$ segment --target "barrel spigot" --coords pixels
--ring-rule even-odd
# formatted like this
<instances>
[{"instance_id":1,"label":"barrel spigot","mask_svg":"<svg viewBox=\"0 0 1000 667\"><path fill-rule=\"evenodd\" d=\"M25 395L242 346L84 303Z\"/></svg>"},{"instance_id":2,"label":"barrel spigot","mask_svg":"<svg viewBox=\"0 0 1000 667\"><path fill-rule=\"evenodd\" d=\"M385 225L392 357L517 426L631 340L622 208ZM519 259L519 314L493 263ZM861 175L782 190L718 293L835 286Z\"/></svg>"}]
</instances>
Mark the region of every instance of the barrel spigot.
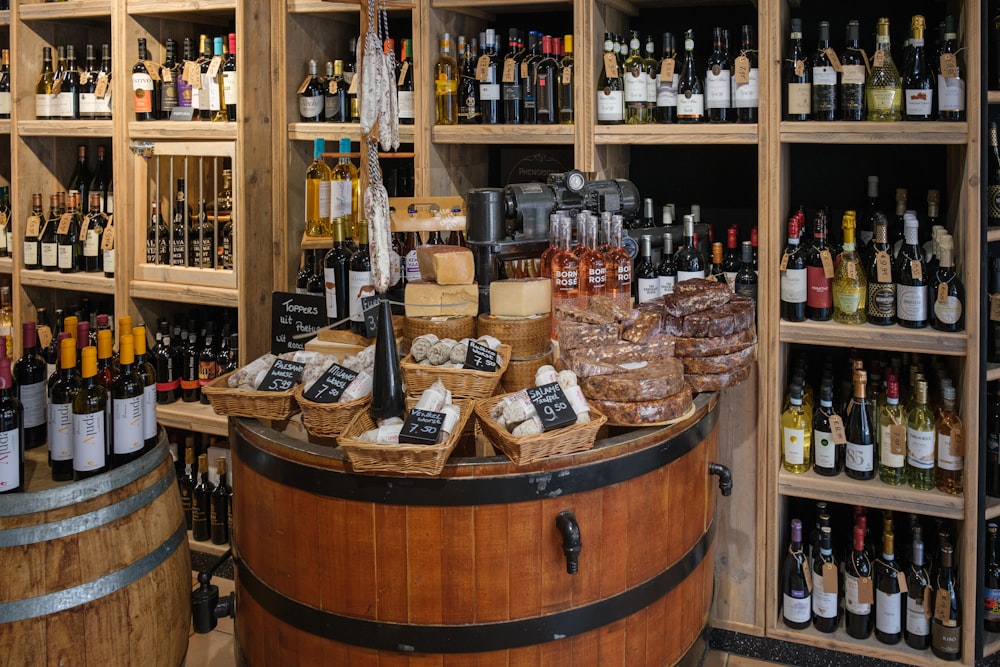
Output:
<instances>
[{"instance_id":1,"label":"barrel spigot","mask_svg":"<svg viewBox=\"0 0 1000 667\"><path fill-rule=\"evenodd\" d=\"M220 600L218 587L211 583L212 574L231 556L233 550L229 549L209 570L199 572L198 577L199 587L191 592L191 599L192 621L195 632L202 634L207 633L215 629L219 618L236 616L235 599L235 593L231 593Z\"/></svg>"},{"instance_id":2,"label":"barrel spigot","mask_svg":"<svg viewBox=\"0 0 1000 667\"><path fill-rule=\"evenodd\" d=\"M732 495L733 483L731 471L724 465L716 463L709 463L709 474L719 476L718 484L720 492L725 497Z\"/></svg>"},{"instance_id":3,"label":"barrel spigot","mask_svg":"<svg viewBox=\"0 0 1000 667\"><path fill-rule=\"evenodd\" d=\"M580 529L575 516L572 511L564 510L557 515L556 522L556 526L562 535L563 539L562 548L566 558L566 569L568 574L576 574L578 571L578 564L579 556L582 546Z\"/></svg>"}]
</instances>

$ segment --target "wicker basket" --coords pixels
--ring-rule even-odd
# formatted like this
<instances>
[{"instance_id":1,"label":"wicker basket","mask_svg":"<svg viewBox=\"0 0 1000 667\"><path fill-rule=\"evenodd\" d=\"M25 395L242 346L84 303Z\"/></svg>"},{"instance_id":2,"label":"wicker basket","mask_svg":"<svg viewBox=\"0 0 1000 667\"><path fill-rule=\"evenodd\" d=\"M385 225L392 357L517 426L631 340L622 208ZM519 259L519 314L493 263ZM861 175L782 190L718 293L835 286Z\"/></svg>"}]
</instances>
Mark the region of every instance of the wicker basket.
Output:
<instances>
[{"instance_id":1,"label":"wicker basket","mask_svg":"<svg viewBox=\"0 0 1000 667\"><path fill-rule=\"evenodd\" d=\"M217 378L200 390L207 396L215 413L229 417L242 417L281 420L288 419L300 411L294 398L295 388L280 392L272 392L253 390L241 390L230 388L227 383L229 377L236 371L232 371Z\"/></svg>"},{"instance_id":2,"label":"wicker basket","mask_svg":"<svg viewBox=\"0 0 1000 667\"><path fill-rule=\"evenodd\" d=\"M347 402L320 403L304 398L304 385L298 385L294 391L294 397L302 413L302 420L305 427L310 434L322 437L338 437L360 410L367 410L371 402L371 395Z\"/></svg>"},{"instance_id":3,"label":"wicker basket","mask_svg":"<svg viewBox=\"0 0 1000 667\"><path fill-rule=\"evenodd\" d=\"M520 466L555 456L592 449L599 431L608 419L594 407L590 408L591 421L583 425L578 424L542 433L516 437L502 427L490 416L492 408L507 395L500 395L476 401L475 411L481 430L495 447L505 453L515 465Z\"/></svg>"},{"instance_id":4,"label":"wicker basket","mask_svg":"<svg viewBox=\"0 0 1000 667\"><path fill-rule=\"evenodd\" d=\"M511 347L502 343L497 351L503 361L498 371L492 372L424 365L414 362L411 355L407 355L401 362L401 368L408 395L417 396L439 379L456 399L467 398L477 399L492 396L495 392L510 363Z\"/></svg>"},{"instance_id":5,"label":"wicker basket","mask_svg":"<svg viewBox=\"0 0 1000 667\"><path fill-rule=\"evenodd\" d=\"M457 317L439 317L435 318L417 317L405 317L402 329L402 337L407 341L411 342L420 335L429 334L434 334L440 339L448 338L456 340L476 337L476 318L472 316L461 316Z\"/></svg>"},{"instance_id":6,"label":"wicker basket","mask_svg":"<svg viewBox=\"0 0 1000 667\"><path fill-rule=\"evenodd\" d=\"M477 330L479 336L490 335L511 346L514 360L524 360L535 359L547 353L551 347L551 320L548 314L536 317L526 318L501 318L486 314L481 314L478 319Z\"/></svg>"},{"instance_id":7,"label":"wicker basket","mask_svg":"<svg viewBox=\"0 0 1000 667\"><path fill-rule=\"evenodd\" d=\"M512 359L502 379L502 386L506 392L515 392L526 388L535 386L535 373L542 366L553 363L554 356L550 344L548 352L541 356L531 359L524 360Z\"/></svg>"},{"instance_id":8,"label":"wicker basket","mask_svg":"<svg viewBox=\"0 0 1000 667\"><path fill-rule=\"evenodd\" d=\"M457 445L473 411L473 402L469 400L459 400L454 403L459 407L461 415L453 431L445 442L434 445L396 444L385 444L366 442L357 439L363 432L377 427L368 410L359 411L337 439L355 472L393 472L426 475L439 475L452 452Z\"/></svg>"}]
</instances>

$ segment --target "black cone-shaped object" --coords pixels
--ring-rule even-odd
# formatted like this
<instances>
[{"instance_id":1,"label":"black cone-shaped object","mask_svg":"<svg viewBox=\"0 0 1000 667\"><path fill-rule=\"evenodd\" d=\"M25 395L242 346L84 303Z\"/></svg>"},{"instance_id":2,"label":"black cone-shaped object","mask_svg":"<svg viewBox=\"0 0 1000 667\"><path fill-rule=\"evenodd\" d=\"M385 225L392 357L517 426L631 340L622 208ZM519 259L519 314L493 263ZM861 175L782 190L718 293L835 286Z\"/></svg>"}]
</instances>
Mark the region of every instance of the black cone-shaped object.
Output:
<instances>
[{"instance_id":1,"label":"black cone-shaped object","mask_svg":"<svg viewBox=\"0 0 1000 667\"><path fill-rule=\"evenodd\" d=\"M379 305L379 315L376 327L376 343L371 414L374 421L396 417L402 418L405 410L405 397L399 357L394 332L389 300L386 295L382 295Z\"/></svg>"}]
</instances>

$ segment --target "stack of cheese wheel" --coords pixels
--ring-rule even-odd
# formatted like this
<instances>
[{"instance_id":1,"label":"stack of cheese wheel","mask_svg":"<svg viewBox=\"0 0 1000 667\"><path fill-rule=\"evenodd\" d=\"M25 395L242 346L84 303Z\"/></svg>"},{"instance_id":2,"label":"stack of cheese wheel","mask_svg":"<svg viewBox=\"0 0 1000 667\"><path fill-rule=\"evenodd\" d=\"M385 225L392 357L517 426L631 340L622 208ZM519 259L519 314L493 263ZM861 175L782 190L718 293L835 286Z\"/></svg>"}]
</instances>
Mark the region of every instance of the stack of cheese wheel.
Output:
<instances>
[{"instance_id":1,"label":"stack of cheese wheel","mask_svg":"<svg viewBox=\"0 0 1000 667\"><path fill-rule=\"evenodd\" d=\"M502 379L504 390L511 393L534 385L535 372L541 367L552 363L552 350L550 338L550 319L551 289L550 280L543 278L525 278L493 281L490 285L490 313L479 315L477 329L479 335L490 335L511 346L512 352L511 360Z\"/></svg>"},{"instance_id":2,"label":"stack of cheese wheel","mask_svg":"<svg viewBox=\"0 0 1000 667\"><path fill-rule=\"evenodd\" d=\"M725 284L709 280L696 279L677 283L672 294L664 296L662 300L644 306L644 312L652 312L659 316L662 331L675 336L675 354L682 361L687 381L694 392L713 391L728 388L748 378L756 355L755 308L751 299L733 294Z\"/></svg>"},{"instance_id":3,"label":"stack of cheese wheel","mask_svg":"<svg viewBox=\"0 0 1000 667\"><path fill-rule=\"evenodd\" d=\"M422 280L408 282L405 289L405 318L403 328L403 338L408 342L424 334L433 333L442 339L449 338L457 340L476 336L476 316L478 312L478 288L474 279L474 262L471 250L460 246L435 245L419 247L416 252Z\"/></svg>"}]
</instances>

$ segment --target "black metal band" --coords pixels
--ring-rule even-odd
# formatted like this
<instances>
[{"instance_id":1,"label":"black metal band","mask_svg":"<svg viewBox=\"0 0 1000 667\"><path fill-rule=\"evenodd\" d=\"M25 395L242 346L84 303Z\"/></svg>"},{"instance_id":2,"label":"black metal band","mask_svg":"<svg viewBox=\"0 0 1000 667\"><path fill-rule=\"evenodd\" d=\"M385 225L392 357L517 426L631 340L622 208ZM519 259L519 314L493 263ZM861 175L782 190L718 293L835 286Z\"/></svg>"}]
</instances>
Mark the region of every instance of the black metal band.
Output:
<instances>
[{"instance_id":1,"label":"black metal band","mask_svg":"<svg viewBox=\"0 0 1000 667\"><path fill-rule=\"evenodd\" d=\"M237 560L237 580L256 601L273 616L304 632L342 643L383 651L439 654L492 652L536 645L584 633L610 624L646 608L685 581L704 559L714 540L715 522L684 556L664 571L643 583L616 595L584 606L548 615L504 622L455 625L418 625L381 622L345 616L323 611L289 598L262 582L242 560Z\"/></svg>"},{"instance_id":2,"label":"black metal band","mask_svg":"<svg viewBox=\"0 0 1000 667\"><path fill-rule=\"evenodd\" d=\"M679 434L659 444L628 454L589 464L568 467L556 471L534 472L498 476L439 478L392 477L358 474L314 467L279 457L254 445L241 435L241 429L251 427L245 423L233 429L235 454L242 463L259 475L277 483L327 497L384 504L416 506L470 506L512 503L559 497L599 489L636 478L669 464L691 451L709 437L717 422L717 403L704 417Z\"/></svg>"}]
</instances>

